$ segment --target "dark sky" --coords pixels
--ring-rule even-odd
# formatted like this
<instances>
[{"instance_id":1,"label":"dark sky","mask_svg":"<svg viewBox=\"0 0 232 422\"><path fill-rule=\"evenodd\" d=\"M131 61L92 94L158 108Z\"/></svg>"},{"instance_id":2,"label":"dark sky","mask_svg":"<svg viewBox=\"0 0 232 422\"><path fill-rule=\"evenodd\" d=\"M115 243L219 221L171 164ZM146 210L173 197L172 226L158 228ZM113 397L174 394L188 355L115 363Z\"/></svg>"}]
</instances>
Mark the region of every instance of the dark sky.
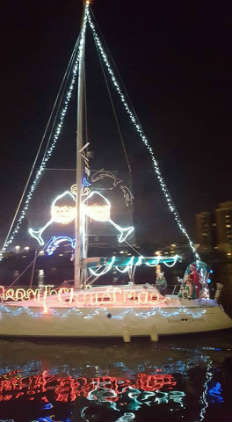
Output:
<instances>
[{"instance_id":1,"label":"dark sky","mask_svg":"<svg viewBox=\"0 0 232 422\"><path fill-rule=\"evenodd\" d=\"M96 0L93 6L94 13L109 48L116 63L128 92L156 154L174 200L188 229L193 232L194 214L199 211L213 208L221 201L232 200L231 185L231 137L232 133L231 116L232 81L231 40L232 11L222 4L210 2L193 2L117 0ZM4 236L18 200L44 130L54 98L79 31L82 2L77 0L53 0L36 2L10 0L1 5L0 29L1 33L1 114L0 178L2 198L0 213L0 239ZM140 151L131 152L138 171L145 174L138 188L138 202L141 215L147 222L143 232L149 237L151 217L159 223L156 212L161 212L161 208L156 208L159 198L151 193L152 186L146 160L140 159Z\"/></svg>"}]
</instances>

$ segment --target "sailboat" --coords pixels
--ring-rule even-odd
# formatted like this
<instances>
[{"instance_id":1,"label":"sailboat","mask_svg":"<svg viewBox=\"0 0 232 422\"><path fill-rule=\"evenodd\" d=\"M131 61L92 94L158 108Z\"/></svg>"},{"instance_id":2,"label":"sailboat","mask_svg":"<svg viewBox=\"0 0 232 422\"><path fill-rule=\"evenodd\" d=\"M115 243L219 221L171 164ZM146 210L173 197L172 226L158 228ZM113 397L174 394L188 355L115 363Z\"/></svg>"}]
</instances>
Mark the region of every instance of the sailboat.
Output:
<instances>
[{"instance_id":1,"label":"sailboat","mask_svg":"<svg viewBox=\"0 0 232 422\"><path fill-rule=\"evenodd\" d=\"M232 328L232 321L215 299L209 299L208 283L209 271L208 266L203 263L180 218L161 173L158 164L148 140L137 117L128 104L126 97L121 89L97 31L91 10L91 0L85 0L81 28L75 51L71 59L73 78L69 87L52 142L46 150L31 185L27 184L24 191L25 195L20 203L21 213L13 223L2 249L2 255L13 241L28 210L33 193L53 151L60 133L73 89L75 77L78 73L78 90L76 180L73 186L52 200L50 219L40 228L31 227L28 232L49 256L64 241L69 243L73 249L74 265L74 285L57 288L50 285L34 288L30 285L28 289L0 286L1 305L0 336L47 337L121 337L128 343L132 337L149 336L152 341L157 341L161 335L195 333ZM135 228L130 225L121 225L111 216L111 203L106 195L91 186L89 175L88 140L84 140L84 121L85 49L86 33L87 25L90 29L97 48L116 94L117 93L129 119L150 155L154 172L157 177L171 213L179 229L187 239L195 260L187 268L179 294L166 295L150 283L134 284L134 272L140 265L159 268L163 266L172 267L182 258L178 256L158 256L145 257L134 248L136 255L123 256L117 255L102 257L88 257L88 222L93 221L109 225L116 230L118 244L128 244ZM54 236L47 242L44 235L53 223L62 225L75 222L75 236ZM111 283L106 286L94 286L95 280L113 270L128 275L128 282L123 285ZM196 297L192 297L193 282L190 277L198 279L195 287ZM124 187L124 193L128 194L129 190ZM110 177L114 178L113 174L105 172Z\"/></svg>"}]
</instances>

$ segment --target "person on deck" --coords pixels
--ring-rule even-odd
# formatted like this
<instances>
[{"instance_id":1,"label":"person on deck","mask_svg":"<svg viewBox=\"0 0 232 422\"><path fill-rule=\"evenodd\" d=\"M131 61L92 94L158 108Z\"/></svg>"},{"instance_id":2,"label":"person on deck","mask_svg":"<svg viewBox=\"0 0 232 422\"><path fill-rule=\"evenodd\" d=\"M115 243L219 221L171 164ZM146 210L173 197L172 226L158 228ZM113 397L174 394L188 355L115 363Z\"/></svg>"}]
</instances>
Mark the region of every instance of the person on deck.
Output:
<instances>
[{"instance_id":1,"label":"person on deck","mask_svg":"<svg viewBox=\"0 0 232 422\"><path fill-rule=\"evenodd\" d=\"M164 272L162 272L161 267L159 264L156 267L156 280L155 285L156 287L162 295L165 295L167 288L167 281L165 277Z\"/></svg>"},{"instance_id":2,"label":"person on deck","mask_svg":"<svg viewBox=\"0 0 232 422\"><path fill-rule=\"evenodd\" d=\"M195 265L193 264L191 264L190 267L190 274L191 282L193 283L195 290L195 294L196 298L199 298L200 296L201 291L202 287L201 282L200 284L200 279L199 274L197 270Z\"/></svg>"}]
</instances>

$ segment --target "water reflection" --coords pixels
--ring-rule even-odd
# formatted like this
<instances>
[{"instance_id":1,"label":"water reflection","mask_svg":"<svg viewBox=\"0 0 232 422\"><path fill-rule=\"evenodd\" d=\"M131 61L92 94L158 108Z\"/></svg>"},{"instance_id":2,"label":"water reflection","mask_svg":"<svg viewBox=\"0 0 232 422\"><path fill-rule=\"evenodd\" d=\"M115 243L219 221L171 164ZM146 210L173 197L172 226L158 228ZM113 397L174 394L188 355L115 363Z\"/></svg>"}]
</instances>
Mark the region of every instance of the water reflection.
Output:
<instances>
[{"instance_id":1,"label":"water reflection","mask_svg":"<svg viewBox=\"0 0 232 422\"><path fill-rule=\"evenodd\" d=\"M230 335L224 338L224 344L220 349L215 343L215 338L208 338L208 346L205 336L203 344L199 344L199 339L190 338L188 348L184 344L186 340L175 340L175 343L163 342L157 345L145 342L126 345L118 343L67 343L61 344L0 341L0 421L23 422L113 422L184 421L188 422L199 421L232 421L232 410L229 398L232 385L228 373L232 368Z\"/></svg>"}]
</instances>

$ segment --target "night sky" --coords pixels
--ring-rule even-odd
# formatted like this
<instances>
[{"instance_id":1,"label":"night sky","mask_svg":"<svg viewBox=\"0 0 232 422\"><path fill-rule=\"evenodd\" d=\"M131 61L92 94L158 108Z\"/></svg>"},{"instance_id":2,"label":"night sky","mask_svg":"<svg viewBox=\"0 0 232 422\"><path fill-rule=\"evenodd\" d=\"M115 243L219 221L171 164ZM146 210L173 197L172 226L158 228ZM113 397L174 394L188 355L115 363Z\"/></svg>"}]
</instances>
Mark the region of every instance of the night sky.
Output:
<instances>
[{"instance_id":1,"label":"night sky","mask_svg":"<svg viewBox=\"0 0 232 422\"><path fill-rule=\"evenodd\" d=\"M231 137L232 133L231 112L232 84L231 39L232 11L218 3L215 7L212 2L192 2L117 0L96 0L93 6L95 16L146 133L150 140L173 198L188 230L194 232L194 213L212 209L221 201L232 200L231 185ZM0 28L1 32L1 111L0 178L2 198L0 212L0 239L4 237L12 216L43 133L57 91L79 31L82 4L80 0L54 0L36 2L10 0L1 6ZM149 160L144 155L137 138L134 145L130 140L129 154L136 174L137 209L136 220L141 223L139 229L143 239L162 239L174 239L173 230L163 226L167 213L162 213L162 202L157 186L152 194L153 186ZM101 103L96 107L97 92L93 91L96 113L90 117L97 120ZM95 76L95 70L89 69L89 73Z\"/></svg>"}]
</instances>

